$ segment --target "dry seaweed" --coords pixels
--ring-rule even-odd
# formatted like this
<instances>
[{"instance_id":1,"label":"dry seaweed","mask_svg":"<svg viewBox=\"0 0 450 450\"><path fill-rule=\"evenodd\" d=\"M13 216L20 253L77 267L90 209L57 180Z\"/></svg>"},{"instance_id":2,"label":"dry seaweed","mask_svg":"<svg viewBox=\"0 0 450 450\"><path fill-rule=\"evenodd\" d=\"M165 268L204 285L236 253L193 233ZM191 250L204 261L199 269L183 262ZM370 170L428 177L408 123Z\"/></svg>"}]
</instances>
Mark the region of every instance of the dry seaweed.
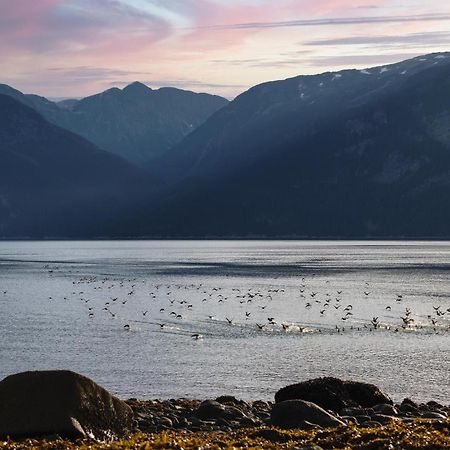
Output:
<instances>
[{"instance_id":1,"label":"dry seaweed","mask_svg":"<svg viewBox=\"0 0 450 450\"><path fill-rule=\"evenodd\" d=\"M373 428L363 428L352 425L328 430L313 430L309 431L295 430L283 430L267 427L243 429L230 432L206 432L168 431L152 434L137 434L127 439L108 443L103 443L88 441L73 442L60 440L32 440L0 442L0 450L43 449L47 450L74 449L84 450L167 449L190 450L227 450L243 448L248 449L299 449L303 447L319 446L325 450L333 449L346 450L427 450L450 449L450 421L416 420L408 423L396 421L384 426Z\"/></svg>"}]
</instances>

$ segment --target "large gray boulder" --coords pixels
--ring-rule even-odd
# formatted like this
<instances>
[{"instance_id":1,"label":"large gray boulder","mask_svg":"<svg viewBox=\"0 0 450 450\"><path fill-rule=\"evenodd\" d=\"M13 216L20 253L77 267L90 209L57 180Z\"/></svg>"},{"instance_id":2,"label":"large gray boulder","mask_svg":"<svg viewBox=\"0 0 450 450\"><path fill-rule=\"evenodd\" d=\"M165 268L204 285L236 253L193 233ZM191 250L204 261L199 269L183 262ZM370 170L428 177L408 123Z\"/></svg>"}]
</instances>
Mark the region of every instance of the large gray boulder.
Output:
<instances>
[{"instance_id":1,"label":"large gray boulder","mask_svg":"<svg viewBox=\"0 0 450 450\"><path fill-rule=\"evenodd\" d=\"M103 440L107 440L128 434L131 430L133 422L133 411L126 403L113 396L103 388L88 378L70 371L34 371L21 373L9 376L0 382L0 438L17 438L56 435L70 439L89 437Z\"/></svg>"},{"instance_id":2,"label":"large gray boulder","mask_svg":"<svg viewBox=\"0 0 450 450\"><path fill-rule=\"evenodd\" d=\"M307 401L299 400L287 400L274 405L271 412L271 420L273 425L285 428L289 428L302 427L305 422L323 427L334 427L346 424L329 413L316 404Z\"/></svg>"},{"instance_id":3,"label":"large gray boulder","mask_svg":"<svg viewBox=\"0 0 450 450\"><path fill-rule=\"evenodd\" d=\"M392 400L375 385L366 383L342 380L330 377L324 377L311 380L288 386L281 389L275 394L275 402L281 402L287 400L300 399L312 402L328 410L339 412L344 408L353 407L362 407L366 408L381 404L393 404Z\"/></svg>"}]
</instances>

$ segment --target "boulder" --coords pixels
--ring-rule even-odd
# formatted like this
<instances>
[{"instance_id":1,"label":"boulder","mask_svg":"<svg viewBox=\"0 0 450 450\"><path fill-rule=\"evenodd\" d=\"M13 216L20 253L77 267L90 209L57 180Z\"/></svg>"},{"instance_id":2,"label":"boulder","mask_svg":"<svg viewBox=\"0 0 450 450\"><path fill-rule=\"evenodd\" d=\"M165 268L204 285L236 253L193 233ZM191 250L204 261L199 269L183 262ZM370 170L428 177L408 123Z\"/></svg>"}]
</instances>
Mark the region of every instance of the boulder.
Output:
<instances>
[{"instance_id":1,"label":"boulder","mask_svg":"<svg viewBox=\"0 0 450 450\"><path fill-rule=\"evenodd\" d=\"M388 416L397 416L398 412L396 408L392 405L383 403L384 404L379 404L374 406L373 408L374 412Z\"/></svg>"},{"instance_id":2,"label":"boulder","mask_svg":"<svg viewBox=\"0 0 450 450\"><path fill-rule=\"evenodd\" d=\"M382 424L386 424L391 422L394 421L399 420L397 417L389 415L377 414L375 414L371 416L371 420L374 421L378 422Z\"/></svg>"},{"instance_id":3,"label":"boulder","mask_svg":"<svg viewBox=\"0 0 450 450\"><path fill-rule=\"evenodd\" d=\"M204 400L200 405L196 413L196 416L201 419L214 420L225 416L225 412L226 410L225 406L218 402L213 400Z\"/></svg>"},{"instance_id":4,"label":"boulder","mask_svg":"<svg viewBox=\"0 0 450 450\"><path fill-rule=\"evenodd\" d=\"M221 404L228 405L242 404L246 402L241 401L243 400L238 400L236 397L228 395L222 395L224 396L220 396L214 400Z\"/></svg>"},{"instance_id":5,"label":"boulder","mask_svg":"<svg viewBox=\"0 0 450 450\"><path fill-rule=\"evenodd\" d=\"M406 398L402 401L401 406L407 405L407 406L416 410L419 408L419 405L415 402L412 400L408 398Z\"/></svg>"},{"instance_id":6,"label":"boulder","mask_svg":"<svg viewBox=\"0 0 450 450\"><path fill-rule=\"evenodd\" d=\"M403 401L398 408L399 411L403 413L405 413L418 414L419 410L418 407L408 402Z\"/></svg>"},{"instance_id":7,"label":"boulder","mask_svg":"<svg viewBox=\"0 0 450 450\"><path fill-rule=\"evenodd\" d=\"M295 399L300 399L312 402L328 410L339 412L348 407L361 407L366 408L381 404L393 404L392 400L377 387L371 384L352 381L347 381L329 377L324 377L303 382L285 387L279 390L275 395L275 403Z\"/></svg>"},{"instance_id":8,"label":"boulder","mask_svg":"<svg viewBox=\"0 0 450 450\"><path fill-rule=\"evenodd\" d=\"M232 406L225 406L225 412L226 418L233 420L239 420L247 417L245 413L240 409L236 407Z\"/></svg>"},{"instance_id":9,"label":"boulder","mask_svg":"<svg viewBox=\"0 0 450 450\"><path fill-rule=\"evenodd\" d=\"M428 403L427 401L427 406L431 409L442 409L443 407L444 406L435 401L429 401Z\"/></svg>"},{"instance_id":10,"label":"boulder","mask_svg":"<svg viewBox=\"0 0 450 450\"><path fill-rule=\"evenodd\" d=\"M365 415L367 412L365 408L357 407L346 407L341 410L340 414L343 415L356 416L361 415Z\"/></svg>"},{"instance_id":11,"label":"boulder","mask_svg":"<svg viewBox=\"0 0 450 450\"><path fill-rule=\"evenodd\" d=\"M226 404L213 400L204 400L199 406L196 412L197 417L203 420L215 420L220 418L235 421L239 421L243 419L248 418L247 414L240 408ZM243 401L242 404L246 405L248 411L252 411ZM239 405L239 402L234 403Z\"/></svg>"},{"instance_id":12,"label":"boulder","mask_svg":"<svg viewBox=\"0 0 450 450\"><path fill-rule=\"evenodd\" d=\"M305 422L323 427L335 427L341 425L345 425L345 423L329 413L316 404L307 401L299 400L287 400L275 404L272 409L271 414L271 420L273 425L285 428L294 428L298 427L302 428Z\"/></svg>"},{"instance_id":13,"label":"boulder","mask_svg":"<svg viewBox=\"0 0 450 450\"><path fill-rule=\"evenodd\" d=\"M88 378L70 371L34 371L21 373L9 376L0 382L0 438L17 438L40 437L48 435L58 435L64 438L75 439L87 437L103 440L107 440L128 434L131 430L133 422L133 413L131 408L124 402L113 396L103 388Z\"/></svg>"}]
</instances>

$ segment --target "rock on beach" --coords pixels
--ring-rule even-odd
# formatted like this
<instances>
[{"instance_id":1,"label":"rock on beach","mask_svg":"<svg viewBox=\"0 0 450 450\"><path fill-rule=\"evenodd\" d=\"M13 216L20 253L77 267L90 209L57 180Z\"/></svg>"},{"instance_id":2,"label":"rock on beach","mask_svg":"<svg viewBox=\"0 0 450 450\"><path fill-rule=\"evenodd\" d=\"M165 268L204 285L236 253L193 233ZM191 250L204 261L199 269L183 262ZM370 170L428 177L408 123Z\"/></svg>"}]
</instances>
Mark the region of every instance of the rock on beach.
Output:
<instances>
[{"instance_id":1,"label":"rock on beach","mask_svg":"<svg viewBox=\"0 0 450 450\"><path fill-rule=\"evenodd\" d=\"M321 427L334 427L346 424L317 405L311 402L300 400L287 400L275 404L272 409L271 416L272 423L273 425L285 428L295 428L293 427L305 428L308 424L317 425Z\"/></svg>"},{"instance_id":2,"label":"rock on beach","mask_svg":"<svg viewBox=\"0 0 450 450\"><path fill-rule=\"evenodd\" d=\"M393 405L393 401L376 386L372 384L359 382L342 380L330 377L323 377L287 386L279 390L275 395L275 402L278 403L287 400L299 399L312 402L327 410L329 410L339 413L345 408L352 407L362 407L366 408L381 404Z\"/></svg>"},{"instance_id":3,"label":"rock on beach","mask_svg":"<svg viewBox=\"0 0 450 450\"><path fill-rule=\"evenodd\" d=\"M420 419L444 428L448 426L450 415L450 407L435 402L419 403L406 399L400 404L393 405L388 397L375 386L326 378L313 380L284 388L276 394L277 403L261 401L244 401L228 395L205 401L190 399L151 400L130 399L126 401L119 400L90 379L69 371L46 371L42 372L27 372L10 376L0 382L0 439L42 438L56 436L70 439L89 438L106 441L140 432L146 433L173 432L177 430L185 432L234 433L241 429L249 428L261 431L261 438L273 442L285 442L289 433L295 428L306 430L317 428L339 427L348 424L354 424L361 428L378 427L395 422L402 425ZM318 399L314 402L299 398L280 400L280 392L313 397ZM356 384L364 385L358 390L352 389ZM327 410L320 403L333 407ZM272 425L286 430L275 430ZM339 405L346 406L338 410ZM340 433L342 428L335 432Z\"/></svg>"},{"instance_id":4,"label":"rock on beach","mask_svg":"<svg viewBox=\"0 0 450 450\"><path fill-rule=\"evenodd\" d=\"M126 403L113 396L103 388L88 378L70 371L32 371L9 376L0 382L0 438L8 438L37 437L55 435L71 439L90 437L102 440L109 440L120 436L124 436L131 431L133 423L133 411Z\"/></svg>"}]
</instances>

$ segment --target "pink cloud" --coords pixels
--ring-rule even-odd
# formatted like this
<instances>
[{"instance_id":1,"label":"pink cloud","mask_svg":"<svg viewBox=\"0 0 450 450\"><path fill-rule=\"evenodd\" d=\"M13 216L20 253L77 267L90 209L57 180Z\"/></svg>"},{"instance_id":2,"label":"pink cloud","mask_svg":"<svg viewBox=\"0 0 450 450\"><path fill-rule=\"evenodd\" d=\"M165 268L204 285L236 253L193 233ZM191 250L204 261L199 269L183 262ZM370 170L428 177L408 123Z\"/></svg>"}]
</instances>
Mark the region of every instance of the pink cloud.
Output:
<instances>
[{"instance_id":1,"label":"pink cloud","mask_svg":"<svg viewBox=\"0 0 450 450\"><path fill-rule=\"evenodd\" d=\"M4 68L2 81L20 82L31 89L39 71L39 89L48 81L47 91L68 90L72 82L74 94L90 93L102 85L108 85L112 80L108 75L114 74L120 84L149 73L157 80L193 80L206 86L242 85L244 77L249 84L260 81L265 72L261 69L280 59L279 48L294 54L291 66L282 63L267 76L281 78L292 75L297 66L296 57L300 63L301 40L307 41L348 36L357 34L410 33L439 27L439 22L422 23L418 21L390 24L376 24L352 22L352 18L430 13L432 6L400 9L396 0L267 0L146 0L155 8L136 7L141 3L128 0L1 0L3 4L0 15L0 56ZM254 57L259 63L243 65L242 71L233 75L241 79L230 80L226 68L226 60L244 60ZM70 68L86 68L99 77L80 77L76 80L70 80ZM55 74L48 70L53 67L63 67L66 78L59 83ZM283 26L285 21L319 21L305 25ZM326 21L331 18L348 18L350 22L337 25ZM310 52L319 58L325 54L321 46L315 46ZM213 60L223 60L224 64L212 64ZM347 46L349 62L352 54L351 48ZM250 26L256 22L268 26ZM428 0L438 6L438 0ZM240 28L238 24L250 24Z\"/></svg>"},{"instance_id":2,"label":"pink cloud","mask_svg":"<svg viewBox=\"0 0 450 450\"><path fill-rule=\"evenodd\" d=\"M66 51L78 46L88 46L94 48L110 47L123 48L128 50L138 44L158 41L170 34L170 25L160 18L144 14L116 0L41 0L32 2L25 0L15 0L2 10L0 28L3 43L0 44L4 51L8 48L36 54L56 51L54 50Z\"/></svg>"},{"instance_id":3,"label":"pink cloud","mask_svg":"<svg viewBox=\"0 0 450 450\"><path fill-rule=\"evenodd\" d=\"M3 5L1 9L0 20L0 30L2 34L2 40L8 39L11 44L15 38L20 42L28 38L32 38L41 31L44 25L45 18L50 10L61 2L61 0L46 0L31 2L24 0L17 0L9 2L7 6Z\"/></svg>"}]
</instances>

